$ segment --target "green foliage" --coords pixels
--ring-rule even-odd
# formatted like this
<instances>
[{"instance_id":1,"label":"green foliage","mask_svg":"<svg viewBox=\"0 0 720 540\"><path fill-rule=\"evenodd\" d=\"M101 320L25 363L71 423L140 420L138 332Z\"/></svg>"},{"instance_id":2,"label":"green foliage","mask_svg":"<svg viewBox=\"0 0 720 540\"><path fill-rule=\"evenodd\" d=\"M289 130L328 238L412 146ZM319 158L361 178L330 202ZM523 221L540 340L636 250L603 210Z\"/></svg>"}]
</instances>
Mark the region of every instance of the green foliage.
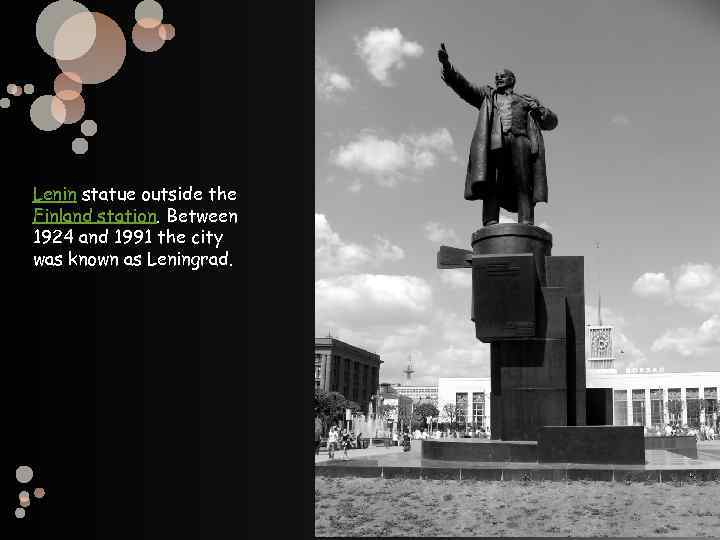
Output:
<instances>
[{"instance_id":1,"label":"green foliage","mask_svg":"<svg viewBox=\"0 0 720 540\"><path fill-rule=\"evenodd\" d=\"M359 408L357 404L349 401L341 394L337 392L327 392L316 388L314 396L314 411L322 417L323 422L326 427L331 424L344 421L345 417L345 408L352 408L351 404Z\"/></svg>"},{"instance_id":2,"label":"green foliage","mask_svg":"<svg viewBox=\"0 0 720 540\"><path fill-rule=\"evenodd\" d=\"M415 406L413 412L412 424L411 425L412 429L425 429L428 427L426 417L438 418L439 412L437 408L434 404L427 402L423 402Z\"/></svg>"}]
</instances>

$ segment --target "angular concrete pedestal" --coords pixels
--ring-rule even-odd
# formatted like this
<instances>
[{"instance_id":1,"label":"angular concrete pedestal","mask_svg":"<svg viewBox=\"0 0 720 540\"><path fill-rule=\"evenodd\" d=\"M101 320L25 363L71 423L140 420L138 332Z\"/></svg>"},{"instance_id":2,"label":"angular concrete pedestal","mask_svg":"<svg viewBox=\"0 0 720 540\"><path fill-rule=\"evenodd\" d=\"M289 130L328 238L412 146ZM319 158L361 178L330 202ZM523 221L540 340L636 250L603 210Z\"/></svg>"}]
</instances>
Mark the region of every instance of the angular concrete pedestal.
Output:
<instances>
[{"instance_id":1,"label":"angular concrete pedestal","mask_svg":"<svg viewBox=\"0 0 720 540\"><path fill-rule=\"evenodd\" d=\"M472 319L475 323L477 338L491 345L491 431L493 439L507 441L536 441L537 430L546 425L585 425L584 298L583 257L551 257L552 235L537 226L518 224L500 224L485 227L475 232L472 237L473 254L469 259L473 272Z\"/></svg>"},{"instance_id":2,"label":"angular concrete pedestal","mask_svg":"<svg viewBox=\"0 0 720 540\"><path fill-rule=\"evenodd\" d=\"M537 437L538 447L538 463L625 464L645 465L645 444L643 426L546 426L539 429Z\"/></svg>"}]
</instances>

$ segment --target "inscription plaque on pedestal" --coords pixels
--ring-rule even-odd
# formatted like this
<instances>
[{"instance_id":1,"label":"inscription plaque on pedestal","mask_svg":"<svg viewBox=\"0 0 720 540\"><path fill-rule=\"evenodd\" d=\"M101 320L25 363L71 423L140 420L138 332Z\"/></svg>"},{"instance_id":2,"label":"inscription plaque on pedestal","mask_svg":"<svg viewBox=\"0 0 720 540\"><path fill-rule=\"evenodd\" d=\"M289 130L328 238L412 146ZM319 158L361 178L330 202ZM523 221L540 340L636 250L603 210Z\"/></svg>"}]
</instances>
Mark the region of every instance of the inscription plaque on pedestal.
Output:
<instances>
[{"instance_id":1,"label":"inscription plaque on pedestal","mask_svg":"<svg viewBox=\"0 0 720 540\"><path fill-rule=\"evenodd\" d=\"M526 254L492 255L472 255L473 298L472 319L475 323L477 339L487 342L500 339L524 337L531 337L535 335L536 321L535 302L537 277L533 253Z\"/></svg>"}]
</instances>

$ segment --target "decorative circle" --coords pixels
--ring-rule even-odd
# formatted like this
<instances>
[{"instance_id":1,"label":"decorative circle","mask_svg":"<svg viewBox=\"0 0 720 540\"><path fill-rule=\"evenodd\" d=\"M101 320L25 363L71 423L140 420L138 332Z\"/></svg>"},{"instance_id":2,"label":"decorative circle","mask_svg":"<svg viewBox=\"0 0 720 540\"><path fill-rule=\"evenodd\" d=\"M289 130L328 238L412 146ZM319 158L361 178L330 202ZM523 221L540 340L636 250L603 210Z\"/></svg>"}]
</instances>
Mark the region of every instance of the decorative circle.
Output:
<instances>
[{"instance_id":1,"label":"decorative circle","mask_svg":"<svg viewBox=\"0 0 720 540\"><path fill-rule=\"evenodd\" d=\"M77 74L82 84L99 84L113 77L120 69L124 62L126 54L126 42L123 32L115 21L102 13L93 12L96 28L96 37L92 46L83 56L70 60L58 60L58 65L63 72Z\"/></svg>"},{"instance_id":2,"label":"decorative circle","mask_svg":"<svg viewBox=\"0 0 720 540\"><path fill-rule=\"evenodd\" d=\"M80 155L84 154L88 151L89 145L87 140L83 138L75 138L72 143L72 148L73 152Z\"/></svg>"},{"instance_id":3,"label":"decorative circle","mask_svg":"<svg viewBox=\"0 0 720 540\"><path fill-rule=\"evenodd\" d=\"M169 41L174 38L176 33L175 28L172 24L161 24L158 29L158 33L161 39L165 41Z\"/></svg>"},{"instance_id":4,"label":"decorative circle","mask_svg":"<svg viewBox=\"0 0 720 540\"><path fill-rule=\"evenodd\" d=\"M142 27L148 29L156 28L162 21L164 12L162 6L157 1L151 0L143 0L136 6L135 13L135 18L138 24Z\"/></svg>"},{"instance_id":5,"label":"decorative circle","mask_svg":"<svg viewBox=\"0 0 720 540\"><path fill-rule=\"evenodd\" d=\"M19 466L16 470L16 478L18 482L23 483L27 483L31 481L33 477L33 471L31 467L22 465L24 466Z\"/></svg>"},{"instance_id":6,"label":"decorative circle","mask_svg":"<svg viewBox=\"0 0 720 540\"><path fill-rule=\"evenodd\" d=\"M56 96L44 95L37 98L33 103L30 110L30 117L33 124L39 129L43 131L53 131L59 128L65 121L67 114L65 103Z\"/></svg>"},{"instance_id":7,"label":"decorative circle","mask_svg":"<svg viewBox=\"0 0 720 540\"><path fill-rule=\"evenodd\" d=\"M39 487L35 489L33 494L36 498L41 499L45 496L45 492L44 488Z\"/></svg>"},{"instance_id":8,"label":"decorative circle","mask_svg":"<svg viewBox=\"0 0 720 540\"><path fill-rule=\"evenodd\" d=\"M59 0L48 5L39 15L36 25L36 35L38 43L47 54L59 61L75 60L86 54L93 46L97 36L96 21L91 12L81 3L71 0Z\"/></svg>"},{"instance_id":9,"label":"decorative circle","mask_svg":"<svg viewBox=\"0 0 720 540\"><path fill-rule=\"evenodd\" d=\"M78 98L68 102L63 102L64 108L65 107L63 124L73 124L79 121L83 118L85 111L85 102L81 95ZM62 110L55 117L58 121L62 116Z\"/></svg>"},{"instance_id":10,"label":"decorative circle","mask_svg":"<svg viewBox=\"0 0 720 540\"><path fill-rule=\"evenodd\" d=\"M29 506L30 504L30 496L28 492L26 491L21 491L19 494L19 502L20 506L24 508Z\"/></svg>"},{"instance_id":11,"label":"decorative circle","mask_svg":"<svg viewBox=\"0 0 720 540\"><path fill-rule=\"evenodd\" d=\"M11 95L15 95L17 89L17 85L11 83L7 85L7 93Z\"/></svg>"},{"instance_id":12,"label":"decorative circle","mask_svg":"<svg viewBox=\"0 0 720 540\"><path fill-rule=\"evenodd\" d=\"M15 515L15 517L20 519L25 517L25 512L24 508L23 508L17 507L19 508L16 508L14 513Z\"/></svg>"},{"instance_id":13,"label":"decorative circle","mask_svg":"<svg viewBox=\"0 0 720 540\"><path fill-rule=\"evenodd\" d=\"M163 46L165 42L161 37L159 31L156 29L149 29L142 26L138 23L134 27L132 31L132 41L139 50L146 52L154 52L158 50Z\"/></svg>"},{"instance_id":14,"label":"decorative circle","mask_svg":"<svg viewBox=\"0 0 720 540\"><path fill-rule=\"evenodd\" d=\"M81 125L81 133L87 137L93 137L97 132L98 127L96 122L92 120L84 120Z\"/></svg>"},{"instance_id":15,"label":"decorative circle","mask_svg":"<svg viewBox=\"0 0 720 540\"><path fill-rule=\"evenodd\" d=\"M27 84L25 84L23 88L25 93L26 94L30 95L34 93L34 85L29 83Z\"/></svg>"},{"instance_id":16,"label":"decorative circle","mask_svg":"<svg viewBox=\"0 0 720 540\"><path fill-rule=\"evenodd\" d=\"M5 109L10 107L11 103L9 98L1 98L0 101L0 108L4 108Z\"/></svg>"},{"instance_id":17,"label":"decorative circle","mask_svg":"<svg viewBox=\"0 0 720 540\"><path fill-rule=\"evenodd\" d=\"M75 73L60 73L56 78L54 82L54 90L57 97L66 102L74 100L80 96L82 91L82 83L80 77Z\"/></svg>"}]
</instances>

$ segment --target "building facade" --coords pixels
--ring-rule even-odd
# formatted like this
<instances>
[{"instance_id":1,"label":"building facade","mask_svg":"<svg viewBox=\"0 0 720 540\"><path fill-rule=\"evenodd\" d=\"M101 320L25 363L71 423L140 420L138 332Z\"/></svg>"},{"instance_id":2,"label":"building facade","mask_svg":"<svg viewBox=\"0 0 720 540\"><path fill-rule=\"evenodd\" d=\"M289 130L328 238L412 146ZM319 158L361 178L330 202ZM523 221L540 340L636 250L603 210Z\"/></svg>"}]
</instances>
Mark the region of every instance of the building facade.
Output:
<instances>
[{"instance_id":1,"label":"building facade","mask_svg":"<svg viewBox=\"0 0 720 540\"><path fill-rule=\"evenodd\" d=\"M438 378L438 400L437 405L440 416L440 422L456 422L462 425L472 426L476 428L488 428L490 424L490 378Z\"/></svg>"},{"instance_id":2,"label":"building facade","mask_svg":"<svg viewBox=\"0 0 720 540\"><path fill-rule=\"evenodd\" d=\"M668 424L696 428L703 424L716 424L720 407L718 396L720 388L720 372L671 373L642 371L621 373L596 372L587 370L587 388L605 388L612 389L613 410L613 425L641 425L649 427L661 427Z\"/></svg>"},{"instance_id":3,"label":"building facade","mask_svg":"<svg viewBox=\"0 0 720 540\"><path fill-rule=\"evenodd\" d=\"M380 413L390 425L396 422L396 427L401 429L410 424L413 413L413 400L408 396L397 393L393 385L388 383L384 383L379 386L376 396L376 404L375 411Z\"/></svg>"},{"instance_id":4,"label":"building facade","mask_svg":"<svg viewBox=\"0 0 720 540\"><path fill-rule=\"evenodd\" d=\"M588 370L586 376L586 388L612 388L613 410L612 421L614 425L639 425L658 428L668 424L696 428L703 424L708 425L717 423L720 412L720 372L673 373L645 371L618 373L611 369L604 368L599 370ZM438 406L441 422L457 421L465 426L488 427L490 415L490 378L440 378L438 384ZM448 414L446 406L456 411L457 419L453 419Z\"/></svg>"},{"instance_id":5,"label":"building facade","mask_svg":"<svg viewBox=\"0 0 720 540\"><path fill-rule=\"evenodd\" d=\"M413 401L416 405L422 401L432 402L436 407L438 400L438 386L428 385L421 386L419 385L408 385L394 384L392 387L396 393L410 397Z\"/></svg>"},{"instance_id":6,"label":"building facade","mask_svg":"<svg viewBox=\"0 0 720 540\"><path fill-rule=\"evenodd\" d=\"M346 398L359 404L363 411L367 413L369 402L378 389L380 366L382 362L379 355L341 341L332 337L315 338L314 368L315 372L315 388L330 392L339 392Z\"/></svg>"}]
</instances>

